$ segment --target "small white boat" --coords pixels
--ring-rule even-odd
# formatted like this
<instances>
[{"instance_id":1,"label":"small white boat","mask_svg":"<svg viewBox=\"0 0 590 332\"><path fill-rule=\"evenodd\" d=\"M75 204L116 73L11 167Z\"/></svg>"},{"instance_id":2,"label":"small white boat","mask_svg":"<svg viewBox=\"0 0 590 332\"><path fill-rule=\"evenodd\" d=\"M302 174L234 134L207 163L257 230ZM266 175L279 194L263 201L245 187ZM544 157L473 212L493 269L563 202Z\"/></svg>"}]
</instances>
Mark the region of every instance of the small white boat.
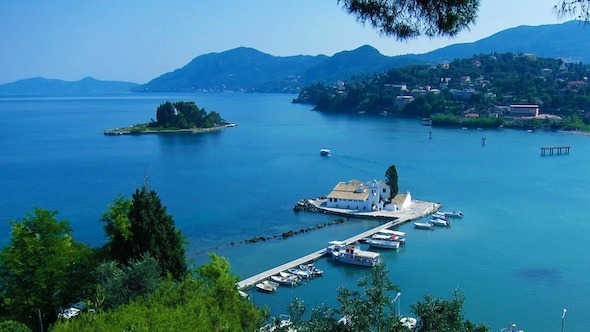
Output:
<instances>
[{"instance_id":1,"label":"small white boat","mask_svg":"<svg viewBox=\"0 0 590 332\"><path fill-rule=\"evenodd\" d=\"M371 238L367 240L367 244L368 244L373 247L385 249L392 249L396 250L400 248L401 243L396 241L386 239L382 239L371 237L373 238Z\"/></svg>"},{"instance_id":2,"label":"small white boat","mask_svg":"<svg viewBox=\"0 0 590 332\"><path fill-rule=\"evenodd\" d=\"M288 272L282 271L278 274L281 276L295 281L298 282L301 280L301 277L297 275Z\"/></svg>"},{"instance_id":3,"label":"small white boat","mask_svg":"<svg viewBox=\"0 0 590 332\"><path fill-rule=\"evenodd\" d=\"M380 234L392 236L396 236L395 241L399 242L403 244L405 243L406 239L406 233L404 232L391 230L389 229L383 229L379 231L375 234Z\"/></svg>"},{"instance_id":4,"label":"small white boat","mask_svg":"<svg viewBox=\"0 0 590 332\"><path fill-rule=\"evenodd\" d=\"M275 292L279 285L278 283L272 281L266 280L256 284L255 287L259 290L261 291L270 293Z\"/></svg>"},{"instance_id":5,"label":"small white boat","mask_svg":"<svg viewBox=\"0 0 590 332\"><path fill-rule=\"evenodd\" d=\"M450 226L450 222L446 220L438 218L434 218L429 221L432 225L437 226L442 226L446 227Z\"/></svg>"},{"instance_id":6,"label":"small white boat","mask_svg":"<svg viewBox=\"0 0 590 332\"><path fill-rule=\"evenodd\" d=\"M270 278L275 282L279 284L280 285L293 286L297 284L297 281L294 280L280 275L272 275Z\"/></svg>"},{"instance_id":7,"label":"small white boat","mask_svg":"<svg viewBox=\"0 0 590 332\"><path fill-rule=\"evenodd\" d=\"M417 324L417 319L412 317L403 317L399 320L402 325L408 328L413 331Z\"/></svg>"},{"instance_id":8,"label":"small white boat","mask_svg":"<svg viewBox=\"0 0 590 332\"><path fill-rule=\"evenodd\" d=\"M380 254L375 252L360 250L359 246L352 245L348 245L342 241L331 241L326 251L331 254L333 259L340 262L355 265L368 267L372 267L380 263Z\"/></svg>"},{"instance_id":9,"label":"small white boat","mask_svg":"<svg viewBox=\"0 0 590 332\"><path fill-rule=\"evenodd\" d=\"M325 156L329 156L331 153L332 152L328 149L320 149L320 155Z\"/></svg>"},{"instance_id":10,"label":"small white boat","mask_svg":"<svg viewBox=\"0 0 590 332\"><path fill-rule=\"evenodd\" d=\"M434 227L434 225L432 223L428 222L414 222L414 224L415 228L422 229L433 229Z\"/></svg>"},{"instance_id":11,"label":"small white boat","mask_svg":"<svg viewBox=\"0 0 590 332\"><path fill-rule=\"evenodd\" d=\"M463 214L461 211L453 211L449 212L442 212L446 217L453 218L463 218L464 215Z\"/></svg>"},{"instance_id":12,"label":"small white boat","mask_svg":"<svg viewBox=\"0 0 590 332\"><path fill-rule=\"evenodd\" d=\"M288 326L292 325L291 318L289 315L281 314L277 319L273 319L274 321L263 326L258 330L261 332L272 332L277 331L277 329L281 331L287 331L292 332L297 331Z\"/></svg>"},{"instance_id":13,"label":"small white boat","mask_svg":"<svg viewBox=\"0 0 590 332\"><path fill-rule=\"evenodd\" d=\"M290 273L298 276L302 278L309 278L312 276L310 272L304 271L300 269L295 268L292 268L288 269L289 274Z\"/></svg>"},{"instance_id":14,"label":"small white boat","mask_svg":"<svg viewBox=\"0 0 590 332\"><path fill-rule=\"evenodd\" d=\"M313 276L319 276L323 275L323 270L321 270L317 268L311 263L310 263L306 265L300 265L300 269L309 273Z\"/></svg>"},{"instance_id":15,"label":"small white boat","mask_svg":"<svg viewBox=\"0 0 590 332\"><path fill-rule=\"evenodd\" d=\"M245 292L241 290L238 290L239 295L243 298L248 299L249 299L249 295Z\"/></svg>"},{"instance_id":16,"label":"small white boat","mask_svg":"<svg viewBox=\"0 0 590 332\"><path fill-rule=\"evenodd\" d=\"M447 219L447 217L444 212L442 212L438 211L433 214L434 219L435 218L437 218L445 220Z\"/></svg>"}]
</instances>

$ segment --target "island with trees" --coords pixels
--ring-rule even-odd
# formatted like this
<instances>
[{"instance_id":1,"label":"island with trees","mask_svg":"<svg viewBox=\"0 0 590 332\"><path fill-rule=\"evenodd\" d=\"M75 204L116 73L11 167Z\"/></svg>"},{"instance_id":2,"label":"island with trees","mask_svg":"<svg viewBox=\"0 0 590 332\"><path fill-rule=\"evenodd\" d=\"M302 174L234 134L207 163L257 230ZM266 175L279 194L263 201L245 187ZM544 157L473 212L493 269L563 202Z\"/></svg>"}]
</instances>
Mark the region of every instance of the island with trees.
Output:
<instances>
[{"instance_id":1,"label":"island with trees","mask_svg":"<svg viewBox=\"0 0 590 332\"><path fill-rule=\"evenodd\" d=\"M108 135L137 134L160 133L201 133L215 131L228 127L232 127L236 125L235 123L230 123L221 118L220 114L214 111L207 113L204 108L200 108L192 101L182 101L172 102L166 101L158 106L156 112L156 120L151 119L151 122L147 123L135 124L127 127L105 130L103 134Z\"/></svg>"}]
</instances>

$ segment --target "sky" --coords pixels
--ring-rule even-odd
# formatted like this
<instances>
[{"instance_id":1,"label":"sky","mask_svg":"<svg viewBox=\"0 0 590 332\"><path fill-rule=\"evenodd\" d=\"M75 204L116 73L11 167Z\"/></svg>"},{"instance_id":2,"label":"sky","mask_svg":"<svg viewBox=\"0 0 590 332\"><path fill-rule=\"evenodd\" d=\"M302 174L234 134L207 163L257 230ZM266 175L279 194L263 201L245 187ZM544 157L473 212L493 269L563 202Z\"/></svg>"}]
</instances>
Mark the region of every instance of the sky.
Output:
<instances>
[{"instance_id":1,"label":"sky","mask_svg":"<svg viewBox=\"0 0 590 332\"><path fill-rule=\"evenodd\" d=\"M457 43L473 42L505 29L523 25L560 24L573 18L559 18L552 9L560 0L482 0L476 24L455 37L419 38L401 42L381 35L368 25L364 26L344 11L337 0L250 0L246 1L214 0L47 0L0 0L0 84L35 77L76 81L86 77L92 77L97 79L145 83L163 74L182 67L199 55L221 52L243 46L276 56L332 54L370 44L385 55L419 54Z\"/></svg>"}]
</instances>

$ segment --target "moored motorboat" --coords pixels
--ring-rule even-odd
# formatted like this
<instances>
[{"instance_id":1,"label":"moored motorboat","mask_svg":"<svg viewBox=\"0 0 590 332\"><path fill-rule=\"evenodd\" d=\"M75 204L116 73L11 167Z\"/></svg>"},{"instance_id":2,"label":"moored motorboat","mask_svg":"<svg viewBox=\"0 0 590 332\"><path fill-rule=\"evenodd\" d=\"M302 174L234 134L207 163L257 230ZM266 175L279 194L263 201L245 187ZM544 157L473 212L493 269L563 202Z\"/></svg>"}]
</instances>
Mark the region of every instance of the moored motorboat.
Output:
<instances>
[{"instance_id":1,"label":"moored motorboat","mask_svg":"<svg viewBox=\"0 0 590 332\"><path fill-rule=\"evenodd\" d=\"M300 269L309 273L313 276L319 276L323 275L323 270L321 270L317 268L312 264L314 263L310 263L306 265L300 265Z\"/></svg>"},{"instance_id":2,"label":"moored motorboat","mask_svg":"<svg viewBox=\"0 0 590 332\"><path fill-rule=\"evenodd\" d=\"M282 271L278 274L281 276L295 281L298 282L301 280L301 277L297 275L288 272Z\"/></svg>"},{"instance_id":3,"label":"moored motorboat","mask_svg":"<svg viewBox=\"0 0 590 332\"><path fill-rule=\"evenodd\" d=\"M422 229L433 229L434 227L434 225L432 223L428 222L414 222L414 224L415 228Z\"/></svg>"},{"instance_id":4,"label":"moored motorboat","mask_svg":"<svg viewBox=\"0 0 590 332\"><path fill-rule=\"evenodd\" d=\"M291 268L287 270L290 273L298 276L302 278L309 278L312 276L310 272L304 271L300 269L295 268Z\"/></svg>"},{"instance_id":5,"label":"moored motorboat","mask_svg":"<svg viewBox=\"0 0 590 332\"><path fill-rule=\"evenodd\" d=\"M270 293L276 291L277 287L278 289L279 284L275 282L267 280L265 280L261 282L256 284L255 287L259 290L261 291Z\"/></svg>"},{"instance_id":6,"label":"moored motorboat","mask_svg":"<svg viewBox=\"0 0 590 332\"><path fill-rule=\"evenodd\" d=\"M288 278L280 275L273 275L269 278L271 278L271 280L279 284L279 285L294 286L298 282L293 279Z\"/></svg>"},{"instance_id":7,"label":"moored motorboat","mask_svg":"<svg viewBox=\"0 0 590 332\"><path fill-rule=\"evenodd\" d=\"M463 214L461 211L452 211L448 212L442 212L446 217L453 218L463 218L464 215Z\"/></svg>"},{"instance_id":8,"label":"moored motorboat","mask_svg":"<svg viewBox=\"0 0 590 332\"><path fill-rule=\"evenodd\" d=\"M342 241L331 241L328 246L327 251L331 254L333 259L340 262L355 265L361 266L372 267L380 263L380 254L375 252L360 250L359 246L352 245L348 245Z\"/></svg>"},{"instance_id":9,"label":"moored motorboat","mask_svg":"<svg viewBox=\"0 0 590 332\"><path fill-rule=\"evenodd\" d=\"M400 242L387 239L382 239L373 237L369 239L368 238L367 243L372 247L373 247L385 249L393 249L395 250L399 248L401 244Z\"/></svg>"},{"instance_id":10,"label":"moored motorboat","mask_svg":"<svg viewBox=\"0 0 590 332\"><path fill-rule=\"evenodd\" d=\"M434 218L445 219L446 221L447 217L444 212L442 212L438 211L433 214L433 215Z\"/></svg>"},{"instance_id":11,"label":"moored motorboat","mask_svg":"<svg viewBox=\"0 0 590 332\"><path fill-rule=\"evenodd\" d=\"M395 241L402 243L402 244L405 243L406 239L406 233L404 232L391 230L389 229L381 229L383 230L379 230L376 234L381 234L393 236L396 236Z\"/></svg>"},{"instance_id":12,"label":"moored motorboat","mask_svg":"<svg viewBox=\"0 0 590 332\"><path fill-rule=\"evenodd\" d=\"M437 226L441 226L446 227L450 226L450 222L446 220L438 218L434 218L429 221L432 225Z\"/></svg>"}]
</instances>

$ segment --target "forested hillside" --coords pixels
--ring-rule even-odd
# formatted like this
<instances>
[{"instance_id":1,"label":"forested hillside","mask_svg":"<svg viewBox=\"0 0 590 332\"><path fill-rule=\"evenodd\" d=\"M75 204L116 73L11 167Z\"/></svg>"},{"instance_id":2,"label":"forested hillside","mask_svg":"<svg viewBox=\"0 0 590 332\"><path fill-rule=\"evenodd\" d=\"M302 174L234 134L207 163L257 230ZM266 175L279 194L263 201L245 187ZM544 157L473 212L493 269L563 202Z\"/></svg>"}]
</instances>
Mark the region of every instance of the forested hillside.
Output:
<instances>
[{"instance_id":1,"label":"forested hillside","mask_svg":"<svg viewBox=\"0 0 590 332\"><path fill-rule=\"evenodd\" d=\"M499 106L506 106L512 104L538 104L542 113L564 116L583 116L585 110L590 108L590 85L588 81L589 67L580 63L569 63L559 59L540 58L530 54L478 54L469 58L440 63L436 65L418 65L392 69L382 74L333 85L315 84L304 88L294 102L314 104L317 110L329 112L356 113L381 113L385 110L390 114L412 117L425 117L440 113L448 114L459 117L469 113L475 116L487 116Z\"/></svg>"}]
</instances>

